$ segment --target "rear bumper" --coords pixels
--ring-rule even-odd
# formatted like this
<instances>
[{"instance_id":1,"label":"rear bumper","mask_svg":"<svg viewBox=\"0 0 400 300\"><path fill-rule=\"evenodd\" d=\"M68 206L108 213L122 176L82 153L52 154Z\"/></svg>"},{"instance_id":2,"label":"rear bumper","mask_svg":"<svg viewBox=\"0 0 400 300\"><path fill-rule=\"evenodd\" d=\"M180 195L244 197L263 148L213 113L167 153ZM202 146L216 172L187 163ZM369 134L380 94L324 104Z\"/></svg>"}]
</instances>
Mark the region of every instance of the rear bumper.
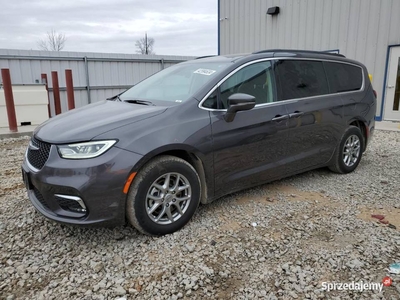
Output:
<instances>
[{"instance_id":1,"label":"rear bumper","mask_svg":"<svg viewBox=\"0 0 400 300\"><path fill-rule=\"evenodd\" d=\"M91 159L79 160L68 160L60 158L54 145L52 147L47 161L42 169L36 172L30 167L25 157L22 167L24 175L24 181L28 188L28 196L36 210L49 219L66 224L90 226L115 226L125 224L125 212L126 196L123 192L124 185L133 167L142 156L131 152L114 147L99 157ZM57 195L72 196L73 199L82 199L85 210L79 212L68 210Z\"/></svg>"}]
</instances>

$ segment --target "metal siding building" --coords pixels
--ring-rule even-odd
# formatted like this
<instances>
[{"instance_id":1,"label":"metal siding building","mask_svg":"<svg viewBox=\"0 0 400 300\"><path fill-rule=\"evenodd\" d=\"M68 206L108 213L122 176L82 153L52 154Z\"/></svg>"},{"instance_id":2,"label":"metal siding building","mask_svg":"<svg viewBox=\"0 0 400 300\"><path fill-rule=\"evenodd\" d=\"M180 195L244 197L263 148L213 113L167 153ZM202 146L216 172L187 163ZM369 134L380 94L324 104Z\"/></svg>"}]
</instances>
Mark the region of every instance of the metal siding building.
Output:
<instances>
[{"instance_id":1,"label":"metal siding building","mask_svg":"<svg viewBox=\"0 0 400 300\"><path fill-rule=\"evenodd\" d=\"M61 108L64 113L67 109L67 99L65 84L65 69L71 69L73 76L75 103L76 107L80 107L92 102L100 101L119 93L162 69L183 61L192 59L194 57L180 56L143 55L127 54L93 53L40 51L34 50L20 50L0 49L0 68L10 68L12 84L19 85L41 83L41 73L47 74L49 90L51 112L54 116L54 102L52 90L52 80L51 71L57 71L61 97Z\"/></svg>"},{"instance_id":2,"label":"metal siding building","mask_svg":"<svg viewBox=\"0 0 400 300\"><path fill-rule=\"evenodd\" d=\"M347 57L364 63L373 77L373 85L378 94L377 120L383 119L400 120L400 110L393 111L394 88L396 84L396 78L387 78L391 68L397 69L398 56L397 52L400 47L400 0L219 0L219 54L250 53L258 50L271 49L337 50ZM277 6L281 9L278 15L266 15L268 8ZM400 82L396 92L400 87Z\"/></svg>"}]
</instances>

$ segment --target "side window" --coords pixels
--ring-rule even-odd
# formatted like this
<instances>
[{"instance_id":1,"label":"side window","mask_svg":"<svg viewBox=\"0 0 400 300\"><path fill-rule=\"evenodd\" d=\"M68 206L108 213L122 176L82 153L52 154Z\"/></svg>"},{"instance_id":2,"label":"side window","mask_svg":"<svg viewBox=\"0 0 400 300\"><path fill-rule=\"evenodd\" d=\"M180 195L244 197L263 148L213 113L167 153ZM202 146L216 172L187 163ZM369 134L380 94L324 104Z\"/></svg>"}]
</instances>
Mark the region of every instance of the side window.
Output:
<instances>
[{"instance_id":1,"label":"side window","mask_svg":"<svg viewBox=\"0 0 400 300\"><path fill-rule=\"evenodd\" d=\"M245 93L254 96L257 104L274 102L273 76L272 74L271 61L266 61L249 65L241 69L226 80L220 87L220 108L227 108L228 97L236 93Z\"/></svg>"},{"instance_id":2,"label":"side window","mask_svg":"<svg viewBox=\"0 0 400 300\"><path fill-rule=\"evenodd\" d=\"M362 83L362 69L356 66L342 63L324 62L324 64L328 79L329 80L331 93L336 93L349 91L353 91L361 89Z\"/></svg>"},{"instance_id":3,"label":"side window","mask_svg":"<svg viewBox=\"0 0 400 300\"><path fill-rule=\"evenodd\" d=\"M217 97L218 93L218 89L216 89L202 104L203 107L213 109L217 109L218 107Z\"/></svg>"},{"instance_id":4,"label":"side window","mask_svg":"<svg viewBox=\"0 0 400 300\"><path fill-rule=\"evenodd\" d=\"M277 85L280 86L280 100L284 100L308 97L328 94L329 92L328 84L323 65L321 61L301 60L279 60L275 65L275 73L277 77Z\"/></svg>"}]
</instances>

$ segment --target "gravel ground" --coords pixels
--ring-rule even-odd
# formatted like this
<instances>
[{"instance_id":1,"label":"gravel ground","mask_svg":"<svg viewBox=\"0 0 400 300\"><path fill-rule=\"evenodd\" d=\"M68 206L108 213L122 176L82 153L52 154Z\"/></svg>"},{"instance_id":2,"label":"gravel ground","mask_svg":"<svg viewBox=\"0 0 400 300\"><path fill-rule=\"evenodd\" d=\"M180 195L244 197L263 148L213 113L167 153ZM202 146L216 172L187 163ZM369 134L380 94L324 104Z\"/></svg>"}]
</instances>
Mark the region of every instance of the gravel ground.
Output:
<instances>
[{"instance_id":1,"label":"gravel ground","mask_svg":"<svg viewBox=\"0 0 400 300\"><path fill-rule=\"evenodd\" d=\"M171 235L155 238L142 235L129 226L110 229L92 229L63 226L47 220L36 212L28 200L21 178L20 166L28 138L0 140L0 268L0 299L203 299L207 298L224 299L400 299L400 275L390 275L393 280L391 287L383 287L383 291L323 291L322 282L368 282L381 283L383 278L389 275L387 270L389 264L400 261L400 133L378 131L357 170L352 174L336 175L323 168L225 197L209 205L202 206L191 222L182 230ZM370 217L371 214L384 214L391 225L380 224Z\"/></svg>"}]
</instances>

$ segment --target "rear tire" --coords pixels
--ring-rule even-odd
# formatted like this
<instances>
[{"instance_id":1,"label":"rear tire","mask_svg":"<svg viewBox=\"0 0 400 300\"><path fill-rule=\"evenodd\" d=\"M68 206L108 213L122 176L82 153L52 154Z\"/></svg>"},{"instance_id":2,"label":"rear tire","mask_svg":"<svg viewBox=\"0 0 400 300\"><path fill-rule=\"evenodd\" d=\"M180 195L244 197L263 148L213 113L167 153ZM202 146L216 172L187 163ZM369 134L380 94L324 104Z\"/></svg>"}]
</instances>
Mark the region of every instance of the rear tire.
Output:
<instances>
[{"instance_id":1,"label":"rear tire","mask_svg":"<svg viewBox=\"0 0 400 300\"><path fill-rule=\"evenodd\" d=\"M363 151L365 148L365 143L364 138L361 131L358 127L354 126L350 126L345 132L342 137L340 142L335 151L333 160L333 164L328 167L332 172L344 174L349 173L355 170L360 162L362 157Z\"/></svg>"},{"instance_id":2,"label":"rear tire","mask_svg":"<svg viewBox=\"0 0 400 300\"><path fill-rule=\"evenodd\" d=\"M126 210L127 217L131 224L141 232L148 235L163 235L175 232L185 226L190 220L194 214L200 202L201 190L201 185L199 177L195 169L186 161L177 157L171 156L161 156L154 159L145 165L136 176L130 188L127 199Z\"/></svg>"}]
</instances>

